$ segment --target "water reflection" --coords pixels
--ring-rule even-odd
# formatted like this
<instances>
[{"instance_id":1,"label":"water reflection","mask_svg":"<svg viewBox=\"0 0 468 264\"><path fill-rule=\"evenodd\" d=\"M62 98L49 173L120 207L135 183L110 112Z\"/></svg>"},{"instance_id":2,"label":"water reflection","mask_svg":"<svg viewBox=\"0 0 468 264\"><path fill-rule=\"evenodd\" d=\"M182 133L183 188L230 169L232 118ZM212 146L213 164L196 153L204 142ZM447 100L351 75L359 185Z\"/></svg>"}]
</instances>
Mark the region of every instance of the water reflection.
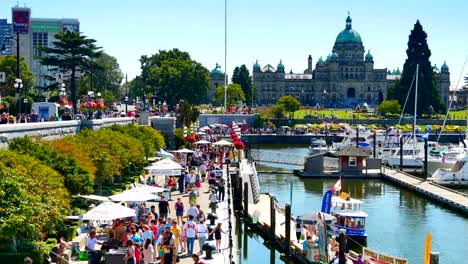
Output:
<instances>
[{"instance_id":1,"label":"water reflection","mask_svg":"<svg viewBox=\"0 0 468 264\"><path fill-rule=\"evenodd\" d=\"M262 237L250 230L244 222L237 218L234 224L235 231L237 236L237 241L238 249L236 253L237 263L242 264L253 264L268 263L273 264L280 263L284 263L280 258L280 253L273 248L266 244Z\"/></svg>"},{"instance_id":2,"label":"water reflection","mask_svg":"<svg viewBox=\"0 0 468 264\"><path fill-rule=\"evenodd\" d=\"M410 191L379 180L343 179L342 186L342 191L349 193L351 197L363 200L363 211L367 212L369 216L367 223L368 241L368 247L392 255L407 258L412 263L421 263L423 259L424 244L426 233L431 232L433 236L433 251L440 251L440 263L465 263L464 253L468 248L468 238L465 234L468 229L468 219L450 210L436 204ZM277 174L259 174L259 181L262 192L269 192L274 194L282 206L290 200L290 179L294 182L292 190L293 194L292 213L297 216L309 211L316 211L320 209L322 197L325 190L331 189L336 182L336 179L298 179L291 175Z\"/></svg>"}]
</instances>

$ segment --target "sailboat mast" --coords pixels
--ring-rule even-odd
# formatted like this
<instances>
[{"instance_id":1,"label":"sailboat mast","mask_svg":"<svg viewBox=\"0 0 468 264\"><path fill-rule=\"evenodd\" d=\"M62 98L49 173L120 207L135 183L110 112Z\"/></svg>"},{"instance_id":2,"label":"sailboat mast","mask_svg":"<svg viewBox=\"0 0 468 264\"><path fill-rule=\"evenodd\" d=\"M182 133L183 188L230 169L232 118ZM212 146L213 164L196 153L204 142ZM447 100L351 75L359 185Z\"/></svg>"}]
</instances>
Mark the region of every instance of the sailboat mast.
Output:
<instances>
[{"instance_id":1,"label":"sailboat mast","mask_svg":"<svg viewBox=\"0 0 468 264\"><path fill-rule=\"evenodd\" d=\"M415 101L414 112L414 116L413 135L414 136L413 143L413 156L417 155L416 154L416 147L417 143L416 132L417 111L417 105L418 83L418 78L419 64L417 64L416 69L416 74L415 93Z\"/></svg>"}]
</instances>

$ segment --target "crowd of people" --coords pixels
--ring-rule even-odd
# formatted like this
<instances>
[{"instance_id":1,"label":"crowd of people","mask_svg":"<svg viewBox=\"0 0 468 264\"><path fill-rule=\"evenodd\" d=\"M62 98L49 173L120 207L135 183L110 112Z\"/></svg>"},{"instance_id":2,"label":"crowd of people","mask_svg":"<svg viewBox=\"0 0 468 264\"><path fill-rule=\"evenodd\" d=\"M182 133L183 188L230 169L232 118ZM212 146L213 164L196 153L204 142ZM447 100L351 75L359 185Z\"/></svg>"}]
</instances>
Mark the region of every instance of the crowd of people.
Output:
<instances>
[{"instance_id":1,"label":"crowd of people","mask_svg":"<svg viewBox=\"0 0 468 264\"><path fill-rule=\"evenodd\" d=\"M94 259L103 257L100 252L114 248L124 248L127 253L124 258L127 263L154 263L169 264L176 263L182 257L191 257L195 263L202 264L203 246L208 238L214 236L217 254L222 252L221 243L225 231L221 221L210 229L206 223L208 219L208 211L216 215L219 201L225 201L225 184L220 165L222 157L229 154L229 150L203 146L195 149L193 154L178 161L185 166L180 176L167 178L162 187L171 188L175 202L171 205L167 199L163 197L156 203L144 203L128 205L136 211L136 217L125 219L118 219L105 229L109 239L101 244L101 250L97 251L99 242L94 231L90 232L86 242L86 250L88 250L91 263ZM155 176L148 176L146 184L154 186L159 186ZM194 245L198 242L198 252L195 252Z\"/></svg>"}]
</instances>

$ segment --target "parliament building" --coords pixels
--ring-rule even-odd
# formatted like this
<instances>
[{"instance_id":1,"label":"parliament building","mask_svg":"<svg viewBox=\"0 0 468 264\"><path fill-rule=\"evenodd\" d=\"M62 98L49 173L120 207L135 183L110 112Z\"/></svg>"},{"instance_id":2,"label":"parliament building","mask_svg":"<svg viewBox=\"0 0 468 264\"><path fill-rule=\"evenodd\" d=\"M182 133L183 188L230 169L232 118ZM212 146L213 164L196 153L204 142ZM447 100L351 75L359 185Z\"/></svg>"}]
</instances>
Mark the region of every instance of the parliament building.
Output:
<instances>
[{"instance_id":1,"label":"parliament building","mask_svg":"<svg viewBox=\"0 0 468 264\"><path fill-rule=\"evenodd\" d=\"M291 95L295 97L304 105L314 106L318 104L322 107L351 108L367 103L370 107L374 107L384 100L388 89L401 75L400 69L391 72L386 69L375 69L373 57L369 49L366 53L359 33L352 28L351 16L347 16L345 29L340 32L337 37L331 53L327 56L325 60L320 57L314 67L311 54L307 60L307 68L301 73L285 72L285 67L281 60L275 69L270 63L262 68L257 60L253 67L253 82L256 89L256 105L276 104L279 98L286 95ZM434 70L442 100L448 105L450 80L450 73L445 61L440 70L434 65Z\"/></svg>"}]
</instances>

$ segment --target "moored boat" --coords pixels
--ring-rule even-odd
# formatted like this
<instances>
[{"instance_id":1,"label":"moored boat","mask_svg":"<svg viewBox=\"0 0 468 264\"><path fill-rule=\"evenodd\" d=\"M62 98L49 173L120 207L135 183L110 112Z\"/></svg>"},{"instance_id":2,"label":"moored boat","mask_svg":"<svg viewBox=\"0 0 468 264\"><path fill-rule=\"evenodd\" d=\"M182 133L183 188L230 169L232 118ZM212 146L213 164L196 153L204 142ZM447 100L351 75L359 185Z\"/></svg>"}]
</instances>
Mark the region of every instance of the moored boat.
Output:
<instances>
[{"instance_id":1,"label":"moored boat","mask_svg":"<svg viewBox=\"0 0 468 264\"><path fill-rule=\"evenodd\" d=\"M456 162L452 169L440 169L436 170L434 174L428 180L433 182L444 186L455 187L468 187L468 156L465 156L465 158Z\"/></svg>"},{"instance_id":2,"label":"moored boat","mask_svg":"<svg viewBox=\"0 0 468 264\"><path fill-rule=\"evenodd\" d=\"M349 198L345 200L340 197L332 197L331 215L335 216L337 219L336 223L330 224L330 231L331 235L339 236L339 230L342 229L346 230L346 235L355 241L359 243L365 243L367 239L367 234L365 228L366 220L368 216L365 212L361 211L361 205L363 202L357 199Z\"/></svg>"}]
</instances>

